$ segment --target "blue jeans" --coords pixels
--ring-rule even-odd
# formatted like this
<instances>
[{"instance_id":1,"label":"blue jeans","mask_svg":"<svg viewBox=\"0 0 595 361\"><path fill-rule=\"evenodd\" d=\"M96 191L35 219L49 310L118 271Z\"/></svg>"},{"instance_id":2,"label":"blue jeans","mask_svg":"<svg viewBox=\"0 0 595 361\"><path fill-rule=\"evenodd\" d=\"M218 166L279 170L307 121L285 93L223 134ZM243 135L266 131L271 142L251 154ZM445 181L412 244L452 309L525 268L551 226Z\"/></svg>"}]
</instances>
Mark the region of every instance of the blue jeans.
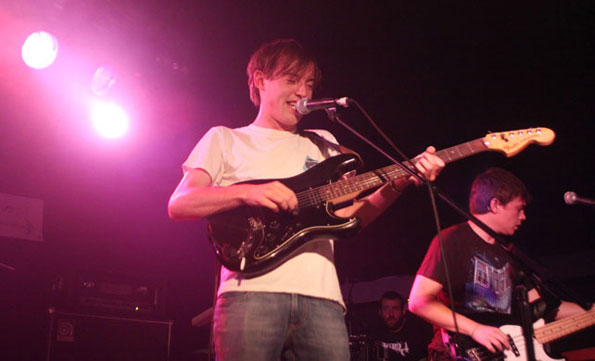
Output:
<instances>
[{"instance_id":1,"label":"blue jeans","mask_svg":"<svg viewBox=\"0 0 595 361\"><path fill-rule=\"evenodd\" d=\"M294 294L255 292L226 292L218 298L215 310L214 325L214 340L218 361L235 361L244 360L265 361L294 360L349 361L350 357L347 332L344 319L342 306L333 301Z\"/></svg>"}]
</instances>

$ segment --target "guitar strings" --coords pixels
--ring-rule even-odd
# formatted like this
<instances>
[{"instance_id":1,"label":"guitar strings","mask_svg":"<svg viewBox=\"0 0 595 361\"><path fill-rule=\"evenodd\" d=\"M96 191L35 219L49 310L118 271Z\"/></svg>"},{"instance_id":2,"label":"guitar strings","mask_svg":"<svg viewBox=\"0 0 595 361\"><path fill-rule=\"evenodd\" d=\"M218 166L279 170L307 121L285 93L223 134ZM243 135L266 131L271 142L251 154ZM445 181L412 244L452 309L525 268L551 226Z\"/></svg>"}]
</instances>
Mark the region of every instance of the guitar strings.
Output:
<instances>
[{"instance_id":1,"label":"guitar strings","mask_svg":"<svg viewBox=\"0 0 595 361\"><path fill-rule=\"evenodd\" d=\"M354 193L382 185L385 181L373 172L369 172L350 178L341 180L336 182L305 190L297 193L299 207L303 208L316 205L328 200L342 196L350 193ZM478 151L486 149L482 139L478 139L436 152L436 155L448 162L465 157ZM391 179L399 178L407 175L406 171L402 169L397 165L392 165L381 169Z\"/></svg>"},{"instance_id":2,"label":"guitar strings","mask_svg":"<svg viewBox=\"0 0 595 361\"><path fill-rule=\"evenodd\" d=\"M319 204L327 200L373 187L382 185L382 180L376 175L372 176L371 179L362 182L361 180L366 178L370 172L358 176L315 188L306 190L298 193L298 202L300 207L306 207ZM466 157L475 153L484 151L488 146L484 138L480 138L468 142L438 151L435 154L446 162L450 162L462 158ZM396 165L392 165L383 169L386 174L389 174L391 179L402 177L408 174ZM344 188L339 192L335 192L336 188L343 186L351 188ZM365 187L353 187L359 184ZM493 133L493 137L500 133ZM520 131L519 135L524 133Z\"/></svg>"},{"instance_id":3,"label":"guitar strings","mask_svg":"<svg viewBox=\"0 0 595 361\"><path fill-rule=\"evenodd\" d=\"M592 323L595 318L595 313L591 311L583 314L559 320L536 329L534 329L534 338L540 343L546 343L557 338L558 335L568 334L569 333L561 328L570 328L577 331ZM524 340L524 336L522 335L516 335L512 338L515 343L519 342L525 348ZM546 338L545 342L539 342L538 338L542 338ZM554 337L547 337L552 336Z\"/></svg>"},{"instance_id":4,"label":"guitar strings","mask_svg":"<svg viewBox=\"0 0 595 361\"><path fill-rule=\"evenodd\" d=\"M324 201L339 197L346 194L353 193L372 188L376 186L380 186L385 182L377 175L370 176L370 173L366 173L361 175L338 181L334 183L324 185L314 188L302 191L297 193L299 208L317 205ZM405 171L401 169L391 169L386 172L390 179L397 178L406 175Z\"/></svg>"},{"instance_id":5,"label":"guitar strings","mask_svg":"<svg viewBox=\"0 0 595 361\"><path fill-rule=\"evenodd\" d=\"M546 343L557 338L558 335L568 334L567 329L572 329L571 333L577 331L595 323L595 312L591 311L583 314L565 318L551 323L534 330L534 336L536 339L545 338L542 343Z\"/></svg>"}]
</instances>

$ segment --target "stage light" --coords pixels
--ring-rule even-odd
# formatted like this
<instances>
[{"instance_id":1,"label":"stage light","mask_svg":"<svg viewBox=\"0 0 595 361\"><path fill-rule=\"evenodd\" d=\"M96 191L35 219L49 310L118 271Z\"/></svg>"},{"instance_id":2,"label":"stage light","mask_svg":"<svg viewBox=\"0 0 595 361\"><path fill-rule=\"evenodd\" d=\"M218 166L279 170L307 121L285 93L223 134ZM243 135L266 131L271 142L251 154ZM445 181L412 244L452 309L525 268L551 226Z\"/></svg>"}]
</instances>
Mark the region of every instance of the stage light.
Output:
<instances>
[{"instance_id":1,"label":"stage light","mask_svg":"<svg viewBox=\"0 0 595 361\"><path fill-rule=\"evenodd\" d=\"M117 138L123 136L127 131L129 124L128 116L122 108L112 103L97 102L92 106L91 113L92 122L96 130L103 136L107 138Z\"/></svg>"},{"instance_id":2,"label":"stage light","mask_svg":"<svg viewBox=\"0 0 595 361\"><path fill-rule=\"evenodd\" d=\"M93 76L91 87L93 93L99 96L103 96L112 88L116 81L117 77L116 71L111 66L107 65L103 65L96 70Z\"/></svg>"},{"instance_id":3,"label":"stage light","mask_svg":"<svg viewBox=\"0 0 595 361\"><path fill-rule=\"evenodd\" d=\"M53 63L57 57L58 47L58 42L54 36L44 31L38 31L40 32L35 32L28 36L22 47L22 57L24 62L30 67L37 69L41 69L47 67Z\"/></svg>"}]
</instances>

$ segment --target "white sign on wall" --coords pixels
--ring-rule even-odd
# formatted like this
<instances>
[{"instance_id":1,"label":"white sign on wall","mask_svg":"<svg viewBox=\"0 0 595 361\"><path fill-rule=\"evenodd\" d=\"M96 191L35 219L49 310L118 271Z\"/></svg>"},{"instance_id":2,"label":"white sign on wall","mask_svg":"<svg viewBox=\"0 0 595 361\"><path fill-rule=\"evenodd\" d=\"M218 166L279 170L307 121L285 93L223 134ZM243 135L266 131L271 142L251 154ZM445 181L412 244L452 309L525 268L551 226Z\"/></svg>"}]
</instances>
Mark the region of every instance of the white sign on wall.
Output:
<instances>
[{"instance_id":1,"label":"white sign on wall","mask_svg":"<svg viewBox=\"0 0 595 361\"><path fill-rule=\"evenodd\" d=\"M4 193L0 193L0 236L3 237L39 241L43 241L42 233L43 219L43 200L12 195Z\"/></svg>"}]
</instances>

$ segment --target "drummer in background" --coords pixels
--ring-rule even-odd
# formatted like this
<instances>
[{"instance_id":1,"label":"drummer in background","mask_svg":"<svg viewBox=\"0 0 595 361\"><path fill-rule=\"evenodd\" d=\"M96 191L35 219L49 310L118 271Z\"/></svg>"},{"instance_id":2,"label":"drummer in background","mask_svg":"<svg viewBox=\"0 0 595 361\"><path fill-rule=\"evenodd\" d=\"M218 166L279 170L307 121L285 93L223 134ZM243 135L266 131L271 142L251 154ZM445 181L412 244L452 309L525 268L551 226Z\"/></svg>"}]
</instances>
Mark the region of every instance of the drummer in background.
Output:
<instances>
[{"instance_id":1,"label":"drummer in background","mask_svg":"<svg viewBox=\"0 0 595 361\"><path fill-rule=\"evenodd\" d=\"M379 360L386 361L412 361L425 360L427 356L427 346L432 338L432 326L407 311L407 304L405 299L398 293L394 291L386 291L379 300L378 309L379 319L375 326L368 333L369 339L378 345Z\"/></svg>"}]
</instances>

